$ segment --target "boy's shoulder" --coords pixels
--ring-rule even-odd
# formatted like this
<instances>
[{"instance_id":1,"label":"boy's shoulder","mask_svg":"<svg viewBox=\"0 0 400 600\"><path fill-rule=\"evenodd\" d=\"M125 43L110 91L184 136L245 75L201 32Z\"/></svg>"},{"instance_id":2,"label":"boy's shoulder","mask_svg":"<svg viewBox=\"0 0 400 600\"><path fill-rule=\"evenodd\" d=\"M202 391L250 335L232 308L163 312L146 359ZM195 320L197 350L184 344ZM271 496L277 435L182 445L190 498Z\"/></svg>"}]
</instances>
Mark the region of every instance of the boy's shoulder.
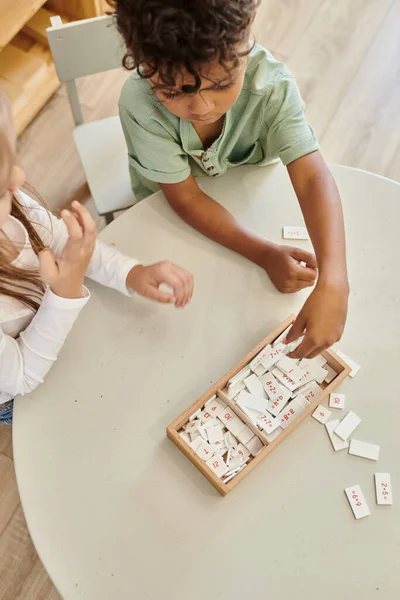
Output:
<instances>
[{"instance_id":1,"label":"boy's shoulder","mask_svg":"<svg viewBox=\"0 0 400 600\"><path fill-rule=\"evenodd\" d=\"M160 110L161 104L155 95L152 91L148 80L141 78L135 70L126 80L122 88L119 100L119 106L135 117L137 121L143 122L149 119L156 112Z\"/></svg>"},{"instance_id":2,"label":"boy's shoulder","mask_svg":"<svg viewBox=\"0 0 400 600\"><path fill-rule=\"evenodd\" d=\"M265 48L259 44L255 44L248 57L244 83L243 88L252 94L265 95L275 87L286 80L294 80L293 76L287 66L282 62L278 60Z\"/></svg>"}]
</instances>

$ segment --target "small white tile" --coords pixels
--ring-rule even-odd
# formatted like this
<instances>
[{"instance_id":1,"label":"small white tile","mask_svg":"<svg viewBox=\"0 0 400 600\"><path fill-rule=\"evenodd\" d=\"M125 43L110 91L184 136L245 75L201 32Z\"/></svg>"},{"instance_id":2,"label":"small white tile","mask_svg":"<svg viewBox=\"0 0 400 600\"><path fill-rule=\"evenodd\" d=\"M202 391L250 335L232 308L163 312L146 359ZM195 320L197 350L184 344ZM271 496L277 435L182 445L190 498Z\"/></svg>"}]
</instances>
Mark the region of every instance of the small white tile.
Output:
<instances>
[{"instance_id":1,"label":"small white tile","mask_svg":"<svg viewBox=\"0 0 400 600\"><path fill-rule=\"evenodd\" d=\"M179 436L188 444L190 444L191 440L190 435L184 431L180 431L182 432L179 432Z\"/></svg>"},{"instance_id":2,"label":"small white tile","mask_svg":"<svg viewBox=\"0 0 400 600\"><path fill-rule=\"evenodd\" d=\"M267 398L252 394L245 391L241 391L237 399L238 406L244 406L260 413L266 410L267 405L268 401Z\"/></svg>"},{"instance_id":3,"label":"small white tile","mask_svg":"<svg viewBox=\"0 0 400 600\"><path fill-rule=\"evenodd\" d=\"M228 465L230 470L234 469L239 467L247 461L250 456L250 452L243 444L239 444L239 445L235 450L231 450Z\"/></svg>"},{"instance_id":4,"label":"small white tile","mask_svg":"<svg viewBox=\"0 0 400 600\"><path fill-rule=\"evenodd\" d=\"M250 456L250 452L248 450L243 444L239 444L239 445L235 451L237 455L241 456L244 463L245 462L246 462Z\"/></svg>"},{"instance_id":5,"label":"small white tile","mask_svg":"<svg viewBox=\"0 0 400 600\"><path fill-rule=\"evenodd\" d=\"M191 432L190 432L189 436L190 436L191 441L193 441L197 438L199 437L204 439L200 429L199 430Z\"/></svg>"},{"instance_id":6,"label":"small white tile","mask_svg":"<svg viewBox=\"0 0 400 600\"><path fill-rule=\"evenodd\" d=\"M214 457L206 461L207 466L220 478L226 473L229 469L225 462L219 456L215 455Z\"/></svg>"},{"instance_id":7,"label":"small white tile","mask_svg":"<svg viewBox=\"0 0 400 600\"><path fill-rule=\"evenodd\" d=\"M319 355L311 359L305 358L304 358L300 360L299 365L301 368L306 369L311 365L315 363L316 364L322 367L325 367L327 360L321 355Z\"/></svg>"},{"instance_id":8,"label":"small white tile","mask_svg":"<svg viewBox=\"0 0 400 600\"><path fill-rule=\"evenodd\" d=\"M208 435L208 440L210 444L214 444L216 442L221 442L224 438L222 425L218 425L214 427L206 427L207 437Z\"/></svg>"},{"instance_id":9,"label":"small white tile","mask_svg":"<svg viewBox=\"0 0 400 600\"><path fill-rule=\"evenodd\" d=\"M325 363L324 368L327 372L327 374L325 377L324 381L328 384L330 383L336 378L337 374L336 372L330 365L326 364Z\"/></svg>"},{"instance_id":10,"label":"small white tile","mask_svg":"<svg viewBox=\"0 0 400 600\"><path fill-rule=\"evenodd\" d=\"M278 399L269 401L267 405L267 410L272 416L277 417L277 416L284 408L287 404L289 400L290 399L286 396L280 396Z\"/></svg>"},{"instance_id":11,"label":"small white tile","mask_svg":"<svg viewBox=\"0 0 400 600\"><path fill-rule=\"evenodd\" d=\"M202 424L211 424L216 425L216 418L207 410L209 409L203 409L200 416L200 420Z\"/></svg>"},{"instance_id":12,"label":"small white tile","mask_svg":"<svg viewBox=\"0 0 400 600\"><path fill-rule=\"evenodd\" d=\"M238 435L243 428L244 426L243 420L242 422L239 418L240 417L235 416L235 418L231 420L226 423L226 427L234 436L238 438Z\"/></svg>"},{"instance_id":13,"label":"small white tile","mask_svg":"<svg viewBox=\"0 0 400 600\"><path fill-rule=\"evenodd\" d=\"M237 436L238 440L244 445L246 445L253 436L254 434L252 430L246 425L244 425L244 426L241 430Z\"/></svg>"},{"instance_id":14,"label":"small white tile","mask_svg":"<svg viewBox=\"0 0 400 600\"><path fill-rule=\"evenodd\" d=\"M291 394L290 390L279 383L275 375L271 373L268 373L261 377L261 380L268 397L271 401L275 400L286 401L290 398Z\"/></svg>"},{"instance_id":15,"label":"small white tile","mask_svg":"<svg viewBox=\"0 0 400 600\"><path fill-rule=\"evenodd\" d=\"M247 389L250 393L256 396L265 397L265 393L264 390L263 385L259 378L256 374L253 373L253 374L246 378L243 383L244 383Z\"/></svg>"},{"instance_id":16,"label":"small white tile","mask_svg":"<svg viewBox=\"0 0 400 600\"><path fill-rule=\"evenodd\" d=\"M198 419L200 418L201 410L203 409L199 408L198 410L189 417L189 421L194 421L192 420Z\"/></svg>"},{"instance_id":17,"label":"small white tile","mask_svg":"<svg viewBox=\"0 0 400 600\"><path fill-rule=\"evenodd\" d=\"M246 467L246 463L245 463L236 469L230 472L226 473L224 479L223 477L223 482L226 483L227 483L233 479L238 473Z\"/></svg>"},{"instance_id":18,"label":"small white tile","mask_svg":"<svg viewBox=\"0 0 400 600\"><path fill-rule=\"evenodd\" d=\"M329 406L332 408L343 410L345 405L345 394L333 393L331 393L330 396L329 402Z\"/></svg>"},{"instance_id":19,"label":"small white tile","mask_svg":"<svg viewBox=\"0 0 400 600\"><path fill-rule=\"evenodd\" d=\"M370 443L362 441L357 440L353 438L350 441L349 454L364 458L371 460L377 461L379 457L380 450L380 446Z\"/></svg>"},{"instance_id":20,"label":"small white tile","mask_svg":"<svg viewBox=\"0 0 400 600\"><path fill-rule=\"evenodd\" d=\"M299 416L304 412L305 408L298 400L298 398L291 401L277 416L280 422L280 426L285 429Z\"/></svg>"},{"instance_id":21,"label":"small white tile","mask_svg":"<svg viewBox=\"0 0 400 600\"><path fill-rule=\"evenodd\" d=\"M254 410L244 405L238 404L240 408L253 423L256 424L258 419L261 412L259 411Z\"/></svg>"},{"instance_id":22,"label":"small white tile","mask_svg":"<svg viewBox=\"0 0 400 600\"><path fill-rule=\"evenodd\" d=\"M282 235L284 239L310 240L309 235L306 227L302 226L284 226L282 231Z\"/></svg>"},{"instance_id":23,"label":"small white tile","mask_svg":"<svg viewBox=\"0 0 400 600\"><path fill-rule=\"evenodd\" d=\"M217 399L217 395L215 394L207 400L204 405L205 408L209 406L208 405L212 402Z\"/></svg>"},{"instance_id":24,"label":"small white tile","mask_svg":"<svg viewBox=\"0 0 400 600\"><path fill-rule=\"evenodd\" d=\"M289 332L292 327L292 325L290 325L276 338L272 344L272 348L276 347L277 346L286 339L287 336Z\"/></svg>"},{"instance_id":25,"label":"small white tile","mask_svg":"<svg viewBox=\"0 0 400 600\"><path fill-rule=\"evenodd\" d=\"M296 397L296 401L305 409L310 405L310 403L302 394L298 394Z\"/></svg>"},{"instance_id":26,"label":"small white tile","mask_svg":"<svg viewBox=\"0 0 400 600\"><path fill-rule=\"evenodd\" d=\"M268 343L254 358L250 361L249 366L252 371L258 367L262 361L271 351L271 347Z\"/></svg>"},{"instance_id":27,"label":"small white tile","mask_svg":"<svg viewBox=\"0 0 400 600\"><path fill-rule=\"evenodd\" d=\"M227 405L220 400L215 397L213 397L213 398L206 402L205 405L205 410L214 417L218 417L219 414L225 410L226 406Z\"/></svg>"},{"instance_id":28,"label":"small white tile","mask_svg":"<svg viewBox=\"0 0 400 600\"><path fill-rule=\"evenodd\" d=\"M393 505L393 497L392 490L391 477L389 473L375 473L376 501L378 505Z\"/></svg>"},{"instance_id":29,"label":"small white tile","mask_svg":"<svg viewBox=\"0 0 400 600\"><path fill-rule=\"evenodd\" d=\"M279 343L267 353L265 357L261 360L261 364L268 370L277 363L284 354L285 350L287 346L282 343Z\"/></svg>"},{"instance_id":30,"label":"small white tile","mask_svg":"<svg viewBox=\"0 0 400 600\"><path fill-rule=\"evenodd\" d=\"M254 369L253 370L254 374L255 374L259 377L266 373L267 369L261 364Z\"/></svg>"},{"instance_id":31,"label":"small white tile","mask_svg":"<svg viewBox=\"0 0 400 600\"><path fill-rule=\"evenodd\" d=\"M249 366L245 366L244 368L240 370L237 374L230 379L228 383L229 385L232 384L232 385L243 382L244 379L248 377L251 373Z\"/></svg>"},{"instance_id":32,"label":"small white tile","mask_svg":"<svg viewBox=\"0 0 400 600\"><path fill-rule=\"evenodd\" d=\"M334 431L335 435L336 435L343 440L347 440L355 430L360 423L361 423L361 419L353 412L349 411L346 416L342 419L340 423Z\"/></svg>"},{"instance_id":33,"label":"small white tile","mask_svg":"<svg viewBox=\"0 0 400 600\"><path fill-rule=\"evenodd\" d=\"M272 369L271 373L279 382L280 383L291 392L293 393L298 385L298 383L296 383L286 374L276 367Z\"/></svg>"},{"instance_id":34,"label":"small white tile","mask_svg":"<svg viewBox=\"0 0 400 600\"><path fill-rule=\"evenodd\" d=\"M333 447L335 451L340 451L348 448L349 444L348 441L344 441L335 435L334 431L339 424L339 419L335 419L327 422L325 424L326 429L331 442Z\"/></svg>"},{"instance_id":35,"label":"small white tile","mask_svg":"<svg viewBox=\"0 0 400 600\"><path fill-rule=\"evenodd\" d=\"M192 450L197 453L197 450L202 442L203 442L203 440L201 436L199 436L195 439L189 444Z\"/></svg>"},{"instance_id":36,"label":"small white tile","mask_svg":"<svg viewBox=\"0 0 400 600\"><path fill-rule=\"evenodd\" d=\"M206 429L207 429L207 425L203 425L199 428L198 432L201 436L204 439L202 440L208 441L208 437Z\"/></svg>"},{"instance_id":37,"label":"small white tile","mask_svg":"<svg viewBox=\"0 0 400 600\"><path fill-rule=\"evenodd\" d=\"M264 433L270 434L277 429L280 425L279 420L272 416L268 413L267 412L260 415L260 416L257 422L257 424L266 432Z\"/></svg>"},{"instance_id":38,"label":"small white tile","mask_svg":"<svg viewBox=\"0 0 400 600\"><path fill-rule=\"evenodd\" d=\"M228 422L236 418L238 418L237 417L234 411L229 407L227 407L223 412L218 415L218 419L226 426Z\"/></svg>"},{"instance_id":39,"label":"small white tile","mask_svg":"<svg viewBox=\"0 0 400 600\"><path fill-rule=\"evenodd\" d=\"M349 376L353 378L357 374L361 367L357 363L342 352L340 350L336 350L336 354L342 358L348 365L348 366L352 368L352 370L349 375Z\"/></svg>"},{"instance_id":40,"label":"small white tile","mask_svg":"<svg viewBox=\"0 0 400 600\"><path fill-rule=\"evenodd\" d=\"M359 519L370 515L370 511L360 486L359 485L355 485L345 489L345 493L347 497L353 512L355 518Z\"/></svg>"},{"instance_id":41,"label":"small white tile","mask_svg":"<svg viewBox=\"0 0 400 600\"><path fill-rule=\"evenodd\" d=\"M328 420L332 413L328 409L321 405L316 408L316 410L312 413L312 417L322 424L325 424Z\"/></svg>"},{"instance_id":42,"label":"small white tile","mask_svg":"<svg viewBox=\"0 0 400 600\"><path fill-rule=\"evenodd\" d=\"M245 444L246 447L253 456L257 456L257 455L264 447L264 446L260 440L255 434L250 440L250 441Z\"/></svg>"},{"instance_id":43,"label":"small white tile","mask_svg":"<svg viewBox=\"0 0 400 600\"><path fill-rule=\"evenodd\" d=\"M243 381L232 385L230 385L224 390L227 396L231 399L235 397L241 391L245 389L245 385L244 385Z\"/></svg>"},{"instance_id":44,"label":"small white tile","mask_svg":"<svg viewBox=\"0 0 400 600\"><path fill-rule=\"evenodd\" d=\"M295 398L300 392L308 402L312 403L317 400L319 396L323 393L323 389L314 381L313 381L300 388L295 393L293 396Z\"/></svg>"},{"instance_id":45,"label":"small white tile","mask_svg":"<svg viewBox=\"0 0 400 600\"><path fill-rule=\"evenodd\" d=\"M198 431L202 424L200 420L194 420L188 422L185 427L185 432L189 434L195 432L193 431Z\"/></svg>"},{"instance_id":46,"label":"small white tile","mask_svg":"<svg viewBox=\"0 0 400 600\"><path fill-rule=\"evenodd\" d=\"M284 373L289 376L290 379L294 382L298 382L304 374L303 369L296 365L296 361L285 356L277 362L276 366Z\"/></svg>"},{"instance_id":47,"label":"small white tile","mask_svg":"<svg viewBox=\"0 0 400 600\"><path fill-rule=\"evenodd\" d=\"M213 447L216 453L222 456L226 453L228 449L225 445L224 441L217 441L213 443Z\"/></svg>"},{"instance_id":48,"label":"small white tile","mask_svg":"<svg viewBox=\"0 0 400 600\"><path fill-rule=\"evenodd\" d=\"M227 433L224 433L224 438L225 444L229 450L230 447L231 448L235 448L238 444L238 442L234 435L229 431L225 432Z\"/></svg>"},{"instance_id":49,"label":"small white tile","mask_svg":"<svg viewBox=\"0 0 400 600\"><path fill-rule=\"evenodd\" d=\"M211 445L207 442L201 439L201 441L195 451L196 453L202 460L206 461L212 457L215 453L215 452Z\"/></svg>"},{"instance_id":50,"label":"small white tile","mask_svg":"<svg viewBox=\"0 0 400 600\"><path fill-rule=\"evenodd\" d=\"M235 470L245 464L245 462L242 455L236 454L232 454L231 452L228 463L229 470Z\"/></svg>"},{"instance_id":51,"label":"small white tile","mask_svg":"<svg viewBox=\"0 0 400 600\"><path fill-rule=\"evenodd\" d=\"M325 368L314 362L309 365L305 370L304 368L304 374L302 378L297 382L295 390L301 386L302 387L307 384L314 380L319 383L323 382L326 376L327 372Z\"/></svg>"}]
</instances>

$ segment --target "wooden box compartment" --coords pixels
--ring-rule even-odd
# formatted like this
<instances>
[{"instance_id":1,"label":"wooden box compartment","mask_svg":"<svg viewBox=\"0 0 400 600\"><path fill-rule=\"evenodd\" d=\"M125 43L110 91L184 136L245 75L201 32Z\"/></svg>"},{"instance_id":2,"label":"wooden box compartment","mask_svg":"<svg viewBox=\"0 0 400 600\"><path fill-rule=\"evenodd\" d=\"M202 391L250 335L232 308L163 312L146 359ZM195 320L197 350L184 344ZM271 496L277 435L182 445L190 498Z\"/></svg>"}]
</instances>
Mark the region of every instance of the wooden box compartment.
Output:
<instances>
[{"instance_id":1,"label":"wooden box compartment","mask_svg":"<svg viewBox=\"0 0 400 600\"><path fill-rule=\"evenodd\" d=\"M237 485L282 441L306 418L312 413L315 409L350 373L351 369L333 350L325 350L322 355L327 361L328 365L333 368L337 375L329 384L322 382L323 393L318 396L287 428L282 431L274 441L268 443L264 435L233 400L229 399L223 391L229 380L246 366L266 345L270 344L294 322L296 315L291 315L280 325L268 335L227 373L223 376L167 427L167 435L172 441L223 496L229 492ZM199 409L203 409L206 401L216 395L235 412L242 421L244 425L248 425L254 434L258 436L264 447L255 457L250 457L246 467L227 483L223 482L206 464L179 435L180 430L188 423L190 417Z\"/></svg>"}]
</instances>

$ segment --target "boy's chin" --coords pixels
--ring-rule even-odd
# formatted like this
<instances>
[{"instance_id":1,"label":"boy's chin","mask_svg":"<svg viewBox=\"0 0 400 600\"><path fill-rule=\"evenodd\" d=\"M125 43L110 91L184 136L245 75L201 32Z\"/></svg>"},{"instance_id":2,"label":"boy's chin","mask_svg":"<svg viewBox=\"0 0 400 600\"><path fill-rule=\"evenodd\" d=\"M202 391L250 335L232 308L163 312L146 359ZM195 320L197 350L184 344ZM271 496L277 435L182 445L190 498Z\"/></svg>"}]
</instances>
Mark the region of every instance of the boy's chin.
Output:
<instances>
[{"instance_id":1,"label":"boy's chin","mask_svg":"<svg viewBox=\"0 0 400 600\"><path fill-rule=\"evenodd\" d=\"M206 118L202 119L198 118L193 118L189 117L188 120L197 124L212 124L216 122L220 119L220 116L214 116Z\"/></svg>"}]
</instances>

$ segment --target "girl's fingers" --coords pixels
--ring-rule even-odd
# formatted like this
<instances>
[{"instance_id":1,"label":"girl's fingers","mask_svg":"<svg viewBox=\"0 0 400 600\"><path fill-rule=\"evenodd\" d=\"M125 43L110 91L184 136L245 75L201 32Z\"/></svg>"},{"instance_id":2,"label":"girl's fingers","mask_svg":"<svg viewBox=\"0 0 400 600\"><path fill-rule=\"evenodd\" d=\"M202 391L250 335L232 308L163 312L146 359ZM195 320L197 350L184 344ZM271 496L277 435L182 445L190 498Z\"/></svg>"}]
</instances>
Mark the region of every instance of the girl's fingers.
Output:
<instances>
[{"instance_id":1,"label":"girl's fingers","mask_svg":"<svg viewBox=\"0 0 400 600\"><path fill-rule=\"evenodd\" d=\"M78 202L74 201L72 205L75 215L81 226L83 230L85 239L87 239L92 243L93 238L96 234L96 225L92 217L87 209Z\"/></svg>"},{"instance_id":2,"label":"girl's fingers","mask_svg":"<svg viewBox=\"0 0 400 600\"><path fill-rule=\"evenodd\" d=\"M66 226L69 238L74 242L79 242L83 237L83 230L77 219L69 210L64 210L61 212L61 216Z\"/></svg>"},{"instance_id":3,"label":"girl's fingers","mask_svg":"<svg viewBox=\"0 0 400 600\"><path fill-rule=\"evenodd\" d=\"M161 303L174 303L176 298L172 295L167 293L160 290L156 287L149 285L145 289L143 294L145 297Z\"/></svg>"},{"instance_id":4,"label":"girl's fingers","mask_svg":"<svg viewBox=\"0 0 400 600\"><path fill-rule=\"evenodd\" d=\"M190 300L192 296L193 292L193 277L190 273L183 269L175 265L172 265L172 271L176 276L182 283L184 288L184 296L182 306L186 305Z\"/></svg>"},{"instance_id":5,"label":"girl's fingers","mask_svg":"<svg viewBox=\"0 0 400 600\"><path fill-rule=\"evenodd\" d=\"M58 265L51 249L47 248L39 252L39 273L42 280L46 283L50 284L57 278L58 274Z\"/></svg>"},{"instance_id":6,"label":"girl's fingers","mask_svg":"<svg viewBox=\"0 0 400 600\"><path fill-rule=\"evenodd\" d=\"M162 274L162 282L166 284L173 289L175 299L175 303L176 307L180 308L186 304L185 297L186 299L185 285L183 281L171 270L166 272Z\"/></svg>"}]
</instances>

